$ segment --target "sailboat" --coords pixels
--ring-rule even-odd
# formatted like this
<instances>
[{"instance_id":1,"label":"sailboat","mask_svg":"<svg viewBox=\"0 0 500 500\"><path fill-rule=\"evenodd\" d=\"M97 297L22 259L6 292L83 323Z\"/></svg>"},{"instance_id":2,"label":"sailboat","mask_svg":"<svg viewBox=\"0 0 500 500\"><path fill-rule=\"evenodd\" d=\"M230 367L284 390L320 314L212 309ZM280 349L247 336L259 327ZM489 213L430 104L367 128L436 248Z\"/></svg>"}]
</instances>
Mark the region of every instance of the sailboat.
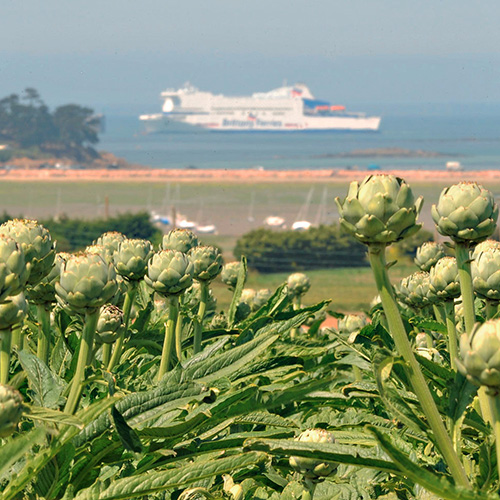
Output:
<instances>
[{"instance_id":1,"label":"sailboat","mask_svg":"<svg viewBox=\"0 0 500 500\"><path fill-rule=\"evenodd\" d=\"M309 191L304 204L299 211L296 218L295 222L291 226L292 230L297 231L305 230L309 229L312 225L311 221L306 220L307 215L312 198L314 191L314 187L311 187Z\"/></svg>"}]
</instances>

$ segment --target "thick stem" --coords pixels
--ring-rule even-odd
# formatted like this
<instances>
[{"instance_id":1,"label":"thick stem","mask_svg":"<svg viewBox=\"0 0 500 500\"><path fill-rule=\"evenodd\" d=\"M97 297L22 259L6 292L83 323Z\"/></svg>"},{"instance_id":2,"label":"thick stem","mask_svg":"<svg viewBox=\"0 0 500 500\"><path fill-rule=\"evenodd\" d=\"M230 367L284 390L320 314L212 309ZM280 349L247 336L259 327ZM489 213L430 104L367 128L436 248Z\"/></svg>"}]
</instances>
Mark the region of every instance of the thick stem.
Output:
<instances>
[{"instance_id":1,"label":"thick stem","mask_svg":"<svg viewBox=\"0 0 500 500\"><path fill-rule=\"evenodd\" d=\"M48 366L49 362L50 349L51 345L51 336L50 313L50 309L48 309L43 305L37 305L38 327L37 357L42 361Z\"/></svg>"},{"instance_id":2,"label":"thick stem","mask_svg":"<svg viewBox=\"0 0 500 500\"><path fill-rule=\"evenodd\" d=\"M112 371L112 370L116 365L119 361L123 350L124 339L126 338L130 316L131 309L135 298L138 286L138 282L134 281L131 281L128 289L126 294L123 308L124 318L124 327L122 332L116 341L114 345L114 350L108 365L107 367L108 371Z\"/></svg>"},{"instance_id":3,"label":"thick stem","mask_svg":"<svg viewBox=\"0 0 500 500\"><path fill-rule=\"evenodd\" d=\"M495 394L493 395L488 395L489 405L490 403L490 409L493 419L493 428L494 432L495 440L496 451L497 457L500 457L500 394ZM500 477L500 460L497 459L497 465Z\"/></svg>"},{"instance_id":4,"label":"thick stem","mask_svg":"<svg viewBox=\"0 0 500 500\"><path fill-rule=\"evenodd\" d=\"M10 363L11 352L12 330L0 330L0 384L6 385L8 383Z\"/></svg>"},{"instance_id":5,"label":"thick stem","mask_svg":"<svg viewBox=\"0 0 500 500\"><path fill-rule=\"evenodd\" d=\"M464 313L465 325L466 334L470 335L471 332L476 320L475 316L474 301L474 295L471 274L470 256L469 245L465 243L456 242L455 249L462 299L462 305Z\"/></svg>"},{"instance_id":6,"label":"thick stem","mask_svg":"<svg viewBox=\"0 0 500 500\"><path fill-rule=\"evenodd\" d=\"M179 308L176 325L175 332L175 343L176 355L178 359L179 363L181 363L182 357L182 337L183 321L183 317Z\"/></svg>"},{"instance_id":7,"label":"thick stem","mask_svg":"<svg viewBox=\"0 0 500 500\"><path fill-rule=\"evenodd\" d=\"M301 307L301 296L297 296L293 298L292 306L294 311L299 310ZM299 331L299 327L295 327L290 330L290 337L292 341L296 339L298 335Z\"/></svg>"},{"instance_id":8,"label":"thick stem","mask_svg":"<svg viewBox=\"0 0 500 500\"><path fill-rule=\"evenodd\" d=\"M407 374L414 392L418 399L434 435L437 445L443 455L453 477L456 483L468 487L469 482L459 458L454 449L451 441L419 365L415 357L399 312L398 306L393 294L393 289L388 276L385 259L385 247L369 247L369 259L375 278L378 290L380 294L384 311L388 321L390 332L394 340L397 350L405 361Z\"/></svg>"},{"instance_id":9,"label":"thick stem","mask_svg":"<svg viewBox=\"0 0 500 500\"><path fill-rule=\"evenodd\" d=\"M471 273L469 243L455 243L455 251L458 269L462 300L462 305L464 313L465 327L466 334L470 336L476 320L474 305L474 294ZM478 391L478 396L483 420L493 425L492 417L489 402L484 388L480 387Z\"/></svg>"},{"instance_id":10,"label":"thick stem","mask_svg":"<svg viewBox=\"0 0 500 500\"><path fill-rule=\"evenodd\" d=\"M16 347L19 351L23 349L23 344L22 325L16 325L12 330L12 347Z\"/></svg>"},{"instance_id":11,"label":"thick stem","mask_svg":"<svg viewBox=\"0 0 500 500\"><path fill-rule=\"evenodd\" d=\"M456 361L458 357L458 345L456 328L455 317L454 300L445 302L446 322L448 337L448 345L450 357L450 363L453 370L456 371L457 368Z\"/></svg>"},{"instance_id":12,"label":"thick stem","mask_svg":"<svg viewBox=\"0 0 500 500\"><path fill-rule=\"evenodd\" d=\"M158 382L165 375L169 368L172 353L174 345L175 328L178 312L178 296L169 296L169 305L168 318L165 327L165 335L160 366L157 377Z\"/></svg>"},{"instance_id":13,"label":"thick stem","mask_svg":"<svg viewBox=\"0 0 500 500\"><path fill-rule=\"evenodd\" d=\"M194 325L194 354L196 354L202 350L201 343L202 345L202 338L203 322L205 314L209 291L208 283L204 281L200 281L200 295L201 293L199 308L197 317L196 321Z\"/></svg>"},{"instance_id":14,"label":"thick stem","mask_svg":"<svg viewBox=\"0 0 500 500\"><path fill-rule=\"evenodd\" d=\"M112 348L113 344L109 344L107 343L103 345L102 350L102 364L103 368L108 366L110 361Z\"/></svg>"},{"instance_id":15,"label":"thick stem","mask_svg":"<svg viewBox=\"0 0 500 500\"><path fill-rule=\"evenodd\" d=\"M98 320L99 318L99 310L91 312L87 312L85 316L85 321L80 344L76 370L72 380L69 394L64 411L66 414L72 414L76 411L83 387L85 376L85 370L87 366L87 362L89 355L93 350L94 338Z\"/></svg>"}]
</instances>

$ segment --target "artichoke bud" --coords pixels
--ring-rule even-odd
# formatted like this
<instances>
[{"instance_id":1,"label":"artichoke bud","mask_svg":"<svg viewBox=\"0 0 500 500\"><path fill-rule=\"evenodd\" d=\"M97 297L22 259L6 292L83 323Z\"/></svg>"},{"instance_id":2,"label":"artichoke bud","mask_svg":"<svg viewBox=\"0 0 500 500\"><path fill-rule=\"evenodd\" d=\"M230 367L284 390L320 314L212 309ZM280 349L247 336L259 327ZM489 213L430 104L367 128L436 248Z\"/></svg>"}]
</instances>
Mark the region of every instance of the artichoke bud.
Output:
<instances>
[{"instance_id":1,"label":"artichoke bud","mask_svg":"<svg viewBox=\"0 0 500 500\"><path fill-rule=\"evenodd\" d=\"M458 274L458 268L456 259L453 257L442 257L430 271L430 289L433 295L442 301L452 300L459 297L461 294L460 284Z\"/></svg>"},{"instance_id":2,"label":"artichoke bud","mask_svg":"<svg viewBox=\"0 0 500 500\"><path fill-rule=\"evenodd\" d=\"M340 333L349 334L356 332L358 332L368 324L366 317L360 315L354 314L346 315L338 321L338 329Z\"/></svg>"},{"instance_id":3,"label":"artichoke bud","mask_svg":"<svg viewBox=\"0 0 500 500\"><path fill-rule=\"evenodd\" d=\"M215 314L212 319L210 325L210 329L214 330L223 329L227 329L229 325L228 324L228 320L225 314L223 312L219 314Z\"/></svg>"},{"instance_id":4,"label":"artichoke bud","mask_svg":"<svg viewBox=\"0 0 500 500\"><path fill-rule=\"evenodd\" d=\"M500 242L491 239L487 239L479 243L475 246L470 260L474 260L478 259L479 255L482 253L496 250L500 250Z\"/></svg>"},{"instance_id":5,"label":"artichoke bud","mask_svg":"<svg viewBox=\"0 0 500 500\"><path fill-rule=\"evenodd\" d=\"M251 313L251 307L248 303L244 301L240 301L237 306L236 311L235 317L235 321L238 322L242 321L248 317Z\"/></svg>"},{"instance_id":6,"label":"artichoke bud","mask_svg":"<svg viewBox=\"0 0 500 500\"><path fill-rule=\"evenodd\" d=\"M241 262L231 262L224 265L221 272L221 278L222 282L232 289L234 289L237 283L239 273L241 265Z\"/></svg>"},{"instance_id":7,"label":"artichoke bud","mask_svg":"<svg viewBox=\"0 0 500 500\"><path fill-rule=\"evenodd\" d=\"M416 255L414 261L418 268L422 271L430 272L431 268L437 263L437 261L446 256L446 254L444 246L436 242L430 241L424 243L419 247L417 248Z\"/></svg>"},{"instance_id":8,"label":"artichoke bud","mask_svg":"<svg viewBox=\"0 0 500 500\"><path fill-rule=\"evenodd\" d=\"M13 238L5 235L0 235L0 302L4 300L9 296L18 294L23 290L29 277L30 268L30 264L25 262L25 255L21 245L16 242Z\"/></svg>"},{"instance_id":9,"label":"artichoke bud","mask_svg":"<svg viewBox=\"0 0 500 500\"><path fill-rule=\"evenodd\" d=\"M115 342L122 332L124 328L124 322L123 311L114 305L107 304L101 308L96 330L96 342L103 343L111 343Z\"/></svg>"},{"instance_id":10,"label":"artichoke bud","mask_svg":"<svg viewBox=\"0 0 500 500\"><path fill-rule=\"evenodd\" d=\"M148 264L148 271L144 278L147 285L161 295L166 297L172 295L179 295L192 285L194 266L188 256L181 252L173 250L163 250L153 255Z\"/></svg>"},{"instance_id":11,"label":"artichoke bud","mask_svg":"<svg viewBox=\"0 0 500 500\"><path fill-rule=\"evenodd\" d=\"M220 274L223 264L222 254L218 248L211 246L198 246L193 248L189 252L189 257L193 263L194 267L194 279L201 281L210 282Z\"/></svg>"},{"instance_id":12,"label":"artichoke bud","mask_svg":"<svg viewBox=\"0 0 500 500\"><path fill-rule=\"evenodd\" d=\"M476 324L469 337L466 332L460 336L460 348L461 360L457 360L457 365L459 369L467 378L473 384L487 387L488 391L491 395L497 395L500 391L500 320L494 319L481 324Z\"/></svg>"},{"instance_id":13,"label":"artichoke bud","mask_svg":"<svg viewBox=\"0 0 500 500\"><path fill-rule=\"evenodd\" d=\"M83 253L100 256L107 264L113 264L113 254L114 250L110 247L106 247L100 244L94 244L86 247Z\"/></svg>"},{"instance_id":14,"label":"artichoke bud","mask_svg":"<svg viewBox=\"0 0 500 500\"><path fill-rule=\"evenodd\" d=\"M475 182L461 182L444 189L439 198L437 205L433 205L431 211L432 217L440 234L448 236L456 242L473 244L483 241L494 233L498 216L498 207L491 192Z\"/></svg>"},{"instance_id":15,"label":"artichoke bud","mask_svg":"<svg viewBox=\"0 0 500 500\"><path fill-rule=\"evenodd\" d=\"M482 251L477 252L475 258L471 264L471 271L474 290L479 297L494 301L500 301L500 248L492 245L487 246L483 245L487 242L483 242L478 245L478 247L482 246Z\"/></svg>"},{"instance_id":16,"label":"artichoke bud","mask_svg":"<svg viewBox=\"0 0 500 500\"><path fill-rule=\"evenodd\" d=\"M10 297L5 301L0 304L0 330L9 330L22 323L23 320L27 313L28 306L23 293L21 293L14 296Z\"/></svg>"},{"instance_id":17,"label":"artichoke bud","mask_svg":"<svg viewBox=\"0 0 500 500\"><path fill-rule=\"evenodd\" d=\"M101 246L105 248L107 253L111 256L117 251L120 243L126 239L125 235L119 232L115 231L111 231L104 233L92 243L95 245Z\"/></svg>"},{"instance_id":18,"label":"artichoke bud","mask_svg":"<svg viewBox=\"0 0 500 500\"><path fill-rule=\"evenodd\" d=\"M415 346L417 350L423 348L427 348L427 335L423 332L421 332L416 335L415 340Z\"/></svg>"},{"instance_id":19,"label":"artichoke bud","mask_svg":"<svg viewBox=\"0 0 500 500\"><path fill-rule=\"evenodd\" d=\"M15 432L23 413L24 408L23 405L23 400L21 394L16 390L8 386L0 384L0 438L4 438L9 436Z\"/></svg>"},{"instance_id":20,"label":"artichoke bud","mask_svg":"<svg viewBox=\"0 0 500 500\"><path fill-rule=\"evenodd\" d=\"M292 467L306 478L315 481L328 476L337 468L338 464L334 463L326 463L317 459L291 456L289 462ZM295 440L304 442L319 443L336 443L333 434L323 429L309 429L301 433Z\"/></svg>"},{"instance_id":21,"label":"artichoke bud","mask_svg":"<svg viewBox=\"0 0 500 500\"><path fill-rule=\"evenodd\" d=\"M109 264L99 255L82 253L77 255L73 255L66 261L62 263L59 281L55 285L57 297L62 303L62 307L68 307L73 311L79 313L94 312L104 305L116 294L117 286L116 273L113 266Z\"/></svg>"},{"instance_id":22,"label":"artichoke bud","mask_svg":"<svg viewBox=\"0 0 500 500\"><path fill-rule=\"evenodd\" d=\"M188 253L191 249L196 247L200 245L199 240L195 233L189 230L178 228L171 230L168 234L164 235L162 242L162 249L167 250L173 250L178 251L184 253Z\"/></svg>"},{"instance_id":23,"label":"artichoke bud","mask_svg":"<svg viewBox=\"0 0 500 500\"><path fill-rule=\"evenodd\" d=\"M112 305L122 308L124 304L125 299L129 286L128 282L121 276L118 273L116 276L117 288L115 293L111 299L110 298L108 302Z\"/></svg>"},{"instance_id":24,"label":"artichoke bud","mask_svg":"<svg viewBox=\"0 0 500 500\"><path fill-rule=\"evenodd\" d=\"M288 293L292 298L301 297L310 289L311 285L310 279L306 275L302 273L294 273L289 275L287 279L287 285Z\"/></svg>"},{"instance_id":25,"label":"artichoke bud","mask_svg":"<svg viewBox=\"0 0 500 500\"><path fill-rule=\"evenodd\" d=\"M48 230L34 220L24 220L14 219L6 222L0 226L0 234L13 238L18 244L23 249L26 263L30 265L30 270L28 280L28 284L34 286L50 273L54 264L55 254L55 242L53 242Z\"/></svg>"},{"instance_id":26,"label":"artichoke bud","mask_svg":"<svg viewBox=\"0 0 500 500\"><path fill-rule=\"evenodd\" d=\"M422 197L415 200L409 185L401 178L390 175L369 175L360 184L356 181L351 182L347 196L343 201L336 197L340 218L340 223L343 228L364 244L385 246L415 234L422 227L416 221L421 209L423 201Z\"/></svg>"},{"instance_id":27,"label":"artichoke bud","mask_svg":"<svg viewBox=\"0 0 500 500\"><path fill-rule=\"evenodd\" d=\"M119 243L118 249L113 255L113 260L117 273L126 279L132 281L138 281L142 279L146 273L149 259L153 256L153 249L152 245L149 241L141 239L125 239Z\"/></svg>"},{"instance_id":28,"label":"artichoke bud","mask_svg":"<svg viewBox=\"0 0 500 500\"><path fill-rule=\"evenodd\" d=\"M402 279L397 293L398 299L408 306L421 309L429 305L433 302L434 297L430 289L430 274L423 271L419 271L407 277Z\"/></svg>"}]
</instances>

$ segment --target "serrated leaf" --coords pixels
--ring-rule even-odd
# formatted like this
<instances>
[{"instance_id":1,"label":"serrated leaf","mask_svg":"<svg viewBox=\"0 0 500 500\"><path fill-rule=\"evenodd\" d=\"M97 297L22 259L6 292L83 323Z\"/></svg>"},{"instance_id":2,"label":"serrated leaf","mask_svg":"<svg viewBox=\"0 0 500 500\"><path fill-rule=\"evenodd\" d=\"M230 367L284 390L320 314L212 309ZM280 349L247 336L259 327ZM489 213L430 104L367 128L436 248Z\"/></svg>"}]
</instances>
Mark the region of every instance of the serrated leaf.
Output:
<instances>
[{"instance_id":1,"label":"serrated leaf","mask_svg":"<svg viewBox=\"0 0 500 500\"><path fill-rule=\"evenodd\" d=\"M25 417L30 419L53 423L59 425L68 425L73 426L79 429L83 429L85 424L75 416L64 413L60 411L42 407L34 406L30 406L28 411L25 415Z\"/></svg>"},{"instance_id":2,"label":"serrated leaf","mask_svg":"<svg viewBox=\"0 0 500 500\"><path fill-rule=\"evenodd\" d=\"M27 375L34 402L37 406L49 408L53 409L58 407L62 393L65 387L65 382L52 372L45 363L29 352L25 350L18 352L18 357L23 369Z\"/></svg>"},{"instance_id":3,"label":"serrated leaf","mask_svg":"<svg viewBox=\"0 0 500 500\"><path fill-rule=\"evenodd\" d=\"M177 489L203 479L231 472L236 469L248 468L262 465L267 460L265 454L252 452L213 460L201 461L184 464L179 468L162 471L150 472L116 480L106 487L102 484L98 484L88 489L82 490L75 496L75 500L119 500L145 496L170 489Z\"/></svg>"},{"instance_id":4,"label":"serrated leaf","mask_svg":"<svg viewBox=\"0 0 500 500\"><path fill-rule=\"evenodd\" d=\"M0 480L6 476L11 466L24 457L26 457L28 453L33 446L42 442L45 436L45 429L37 428L8 440L1 446L0 461Z\"/></svg>"}]
</instances>

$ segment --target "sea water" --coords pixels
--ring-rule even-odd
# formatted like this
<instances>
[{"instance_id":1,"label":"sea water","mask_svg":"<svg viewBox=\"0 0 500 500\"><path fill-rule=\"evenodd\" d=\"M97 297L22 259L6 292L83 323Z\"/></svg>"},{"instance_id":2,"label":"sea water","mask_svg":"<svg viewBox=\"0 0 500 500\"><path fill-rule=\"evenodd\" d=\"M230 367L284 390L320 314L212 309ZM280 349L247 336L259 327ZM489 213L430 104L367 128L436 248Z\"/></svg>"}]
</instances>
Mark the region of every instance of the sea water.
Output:
<instances>
[{"instance_id":1,"label":"sea water","mask_svg":"<svg viewBox=\"0 0 500 500\"><path fill-rule=\"evenodd\" d=\"M466 170L500 169L500 104L461 105L457 104L391 105L371 105L356 107L383 117L379 132L213 132L175 132L156 134L146 134L143 125L135 115L107 115L106 127L98 147L134 163L159 168L241 169L246 168L291 169L358 168L444 169L447 161L459 161ZM425 152L436 155L427 157L417 153L412 155L388 156L381 154L355 155L355 151L377 150L382 151L395 148L415 152Z\"/></svg>"}]
</instances>

